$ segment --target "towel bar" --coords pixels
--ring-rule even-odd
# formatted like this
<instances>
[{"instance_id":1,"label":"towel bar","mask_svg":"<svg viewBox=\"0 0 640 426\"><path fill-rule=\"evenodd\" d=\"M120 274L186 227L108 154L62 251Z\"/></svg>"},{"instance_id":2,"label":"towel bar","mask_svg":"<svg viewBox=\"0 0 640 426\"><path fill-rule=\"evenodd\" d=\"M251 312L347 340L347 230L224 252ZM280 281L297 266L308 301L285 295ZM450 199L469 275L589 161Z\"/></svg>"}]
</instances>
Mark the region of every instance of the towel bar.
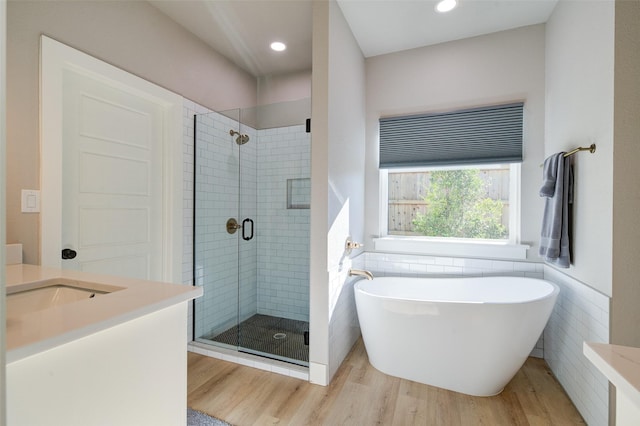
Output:
<instances>
[{"instance_id":1,"label":"towel bar","mask_svg":"<svg viewBox=\"0 0 640 426\"><path fill-rule=\"evenodd\" d=\"M578 152L583 151L588 151L591 153L595 153L596 149L596 145L592 144L588 147L579 147L572 150L568 152L564 153L563 157L568 157ZM540 164L539 167L543 167L543 164Z\"/></svg>"},{"instance_id":2,"label":"towel bar","mask_svg":"<svg viewBox=\"0 0 640 426\"><path fill-rule=\"evenodd\" d=\"M596 144L592 144L588 147L579 147L572 150L564 154L564 157L568 157L580 151L587 151L587 150L591 153L595 153L596 149Z\"/></svg>"}]
</instances>

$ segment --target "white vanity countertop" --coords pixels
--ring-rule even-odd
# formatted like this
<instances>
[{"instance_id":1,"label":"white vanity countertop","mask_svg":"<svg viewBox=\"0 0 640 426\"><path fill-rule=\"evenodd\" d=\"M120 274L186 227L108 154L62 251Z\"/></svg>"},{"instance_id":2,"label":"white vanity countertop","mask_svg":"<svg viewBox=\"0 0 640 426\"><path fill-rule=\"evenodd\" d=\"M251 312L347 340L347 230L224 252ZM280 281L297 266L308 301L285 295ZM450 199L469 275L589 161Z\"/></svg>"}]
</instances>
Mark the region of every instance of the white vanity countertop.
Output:
<instances>
[{"instance_id":1,"label":"white vanity countertop","mask_svg":"<svg viewBox=\"0 0 640 426\"><path fill-rule=\"evenodd\" d=\"M618 390L624 392L630 400L640 407L640 348L631 347L600 343L592 343L584 342L583 347L583 353L607 378Z\"/></svg>"},{"instance_id":2,"label":"white vanity countertop","mask_svg":"<svg viewBox=\"0 0 640 426\"><path fill-rule=\"evenodd\" d=\"M6 282L8 294L17 287L28 287L30 283L58 278L94 283L98 286L115 286L123 289L89 299L54 307L13 318L8 318L6 326L6 359L8 364L64 344L171 306L200 297L203 293L202 287L198 287L87 273L83 272L19 264L6 266Z\"/></svg>"}]
</instances>

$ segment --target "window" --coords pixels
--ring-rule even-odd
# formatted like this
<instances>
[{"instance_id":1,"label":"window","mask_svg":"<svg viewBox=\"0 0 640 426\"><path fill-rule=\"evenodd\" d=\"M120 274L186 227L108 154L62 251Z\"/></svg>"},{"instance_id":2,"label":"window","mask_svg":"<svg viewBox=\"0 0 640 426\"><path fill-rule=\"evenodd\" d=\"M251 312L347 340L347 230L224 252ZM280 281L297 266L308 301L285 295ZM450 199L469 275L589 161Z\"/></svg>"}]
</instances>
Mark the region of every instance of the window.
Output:
<instances>
[{"instance_id":1,"label":"window","mask_svg":"<svg viewBox=\"0 0 640 426\"><path fill-rule=\"evenodd\" d=\"M381 235L412 246L404 251L416 251L416 241L471 243L514 245L518 243L519 223L519 202L520 164L522 156L523 102L469 109L444 113L385 118L380 118L380 139ZM386 249L375 244L377 249Z\"/></svg>"},{"instance_id":2,"label":"window","mask_svg":"<svg viewBox=\"0 0 640 426\"><path fill-rule=\"evenodd\" d=\"M518 225L510 213L513 202L519 198L510 192L517 190L515 185L511 185L513 174L518 182L518 167L507 164L398 169L385 170L382 181L386 214L386 235L422 237L510 241L515 242Z\"/></svg>"}]
</instances>

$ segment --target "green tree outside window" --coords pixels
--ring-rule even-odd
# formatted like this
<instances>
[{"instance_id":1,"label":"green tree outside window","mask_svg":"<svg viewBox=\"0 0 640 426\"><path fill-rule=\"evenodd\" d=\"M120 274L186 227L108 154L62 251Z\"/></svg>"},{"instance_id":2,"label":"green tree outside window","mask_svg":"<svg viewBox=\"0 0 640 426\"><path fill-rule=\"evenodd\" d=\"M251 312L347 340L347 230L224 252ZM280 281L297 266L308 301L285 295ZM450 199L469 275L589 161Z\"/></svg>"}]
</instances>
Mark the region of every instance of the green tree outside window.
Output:
<instances>
[{"instance_id":1,"label":"green tree outside window","mask_svg":"<svg viewBox=\"0 0 640 426\"><path fill-rule=\"evenodd\" d=\"M507 230L501 223L502 201L486 197L486 184L480 176L480 169L464 169L458 170L435 171L431 172L430 186L424 198L428 208L424 214L418 212L413 222L414 230L427 236L465 238L496 239L504 239L508 237Z\"/></svg>"}]
</instances>

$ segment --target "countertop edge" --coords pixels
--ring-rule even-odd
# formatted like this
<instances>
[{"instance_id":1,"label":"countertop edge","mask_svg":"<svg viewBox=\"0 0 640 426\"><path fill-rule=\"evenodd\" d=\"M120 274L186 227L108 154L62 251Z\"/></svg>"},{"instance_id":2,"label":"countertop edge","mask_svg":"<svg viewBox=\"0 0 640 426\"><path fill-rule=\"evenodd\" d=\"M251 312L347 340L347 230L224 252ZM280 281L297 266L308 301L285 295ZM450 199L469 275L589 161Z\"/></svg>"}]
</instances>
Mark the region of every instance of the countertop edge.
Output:
<instances>
[{"instance_id":1,"label":"countertop edge","mask_svg":"<svg viewBox=\"0 0 640 426\"><path fill-rule=\"evenodd\" d=\"M617 390L625 393L630 400L640 408L640 380L638 380L640 364L640 348L634 348L609 344L584 342L583 345L583 353L604 376L615 386ZM622 355L621 351L631 351L633 354L633 358L629 358L628 354ZM631 377L630 370L635 372L634 377Z\"/></svg>"},{"instance_id":2,"label":"countertop edge","mask_svg":"<svg viewBox=\"0 0 640 426\"><path fill-rule=\"evenodd\" d=\"M99 332L199 297L203 294L203 287L114 277L102 276L96 282L112 281L117 285L127 284L125 290L112 293L111 297L100 301L101 305L88 305L85 301L67 305L67 313L58 307L49 312L41 311L25 317L25 325L21 324L12 330L7 327L7 335L6 360L7 364L13 363ZM50 268L41 268L44 280L53 276L64 277L70 275L76 278L85 278L83 273L74 271L70 274L63 270L57 272ZM48 326L39 327L34 331L27 328L43 322ZM76 325L70 326L66 323L69 318L77 318ZM65 320L57 325L49 326L48 322L61 319ZM98 276L86 274L87 281ZM37 271L39 267L30 266L26 269Z\"/></svg>"}]
</instances>

